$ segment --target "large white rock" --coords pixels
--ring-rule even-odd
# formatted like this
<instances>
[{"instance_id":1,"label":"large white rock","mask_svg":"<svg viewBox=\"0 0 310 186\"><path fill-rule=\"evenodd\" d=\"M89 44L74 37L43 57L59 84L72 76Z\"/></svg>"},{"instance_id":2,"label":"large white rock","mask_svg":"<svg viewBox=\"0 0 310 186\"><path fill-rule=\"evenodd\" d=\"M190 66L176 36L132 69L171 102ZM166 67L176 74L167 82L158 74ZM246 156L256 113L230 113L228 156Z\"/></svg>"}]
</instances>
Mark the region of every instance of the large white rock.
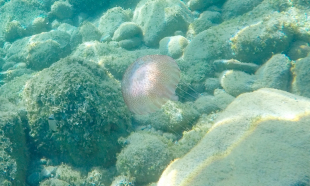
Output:
<instances>
[{"instance_id":1,"label":"large white rock","mask_svg":"<svg viewBox=\"0 0 310 186\"><path fill-rule=\"evenodd\" d=\"M310 141L310 99L299 96L275 89L264 88L251 93L245 93L236 98L219 116L214 125L197 145L187 154L182 158L176 160L168 166L161 176L157 186L181 186L230 185L308 185L310 173Z\"/></svg>"}]
</instances>

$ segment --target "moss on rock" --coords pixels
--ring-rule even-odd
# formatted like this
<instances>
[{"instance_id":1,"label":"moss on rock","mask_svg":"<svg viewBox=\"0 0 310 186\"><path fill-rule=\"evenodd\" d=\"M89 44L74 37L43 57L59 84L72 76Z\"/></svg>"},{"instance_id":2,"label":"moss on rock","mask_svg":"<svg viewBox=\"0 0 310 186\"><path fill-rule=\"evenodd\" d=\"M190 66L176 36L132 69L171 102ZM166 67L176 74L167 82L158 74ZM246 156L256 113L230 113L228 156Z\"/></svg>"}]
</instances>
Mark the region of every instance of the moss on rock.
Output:
<instances>
[{"instance_id":1,"label":"moss on rock","mask_svg":"<svg viewBox=\"0 0 310 186\"><path fill-rule=\"evenodd\" d=\"M29 123L31 130L30 134L38 148L38 152L46 157L59 156L66 162L70 162L77 166L90 165L99 165L108 166L114 162L116 153L120 150L116 141L119 136L125 134L130 124L130 115L126 108L121 95L120 84L114 79L110 77L106 71L96 64L79 58L73 58L69 57L61 60L50 67L40 72L28 82L23 93L28 113ZM48 129L48 118L53 114L57 123L58 131L54 132Z\"/></svg>"}]
</instances>

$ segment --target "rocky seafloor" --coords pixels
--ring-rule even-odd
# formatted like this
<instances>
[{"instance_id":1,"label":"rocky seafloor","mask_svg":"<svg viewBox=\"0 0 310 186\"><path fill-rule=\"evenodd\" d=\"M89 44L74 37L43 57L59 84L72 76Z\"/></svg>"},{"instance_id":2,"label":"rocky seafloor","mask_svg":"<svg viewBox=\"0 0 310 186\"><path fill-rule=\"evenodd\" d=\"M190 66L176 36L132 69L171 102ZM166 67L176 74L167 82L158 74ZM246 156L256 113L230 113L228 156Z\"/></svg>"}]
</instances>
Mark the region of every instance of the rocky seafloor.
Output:
<instances>
[{"instance_id":1,"label":"rocky seafloor","mask_svg":"<svg viewBox=\"0 0 310 186\"><path fill-rule=\"evenodd\" d=\"M0 185L9 186L153 186L259 185L304 186L310 185L310 49L310 2L306 0L136 0L129 1L118 0L0 0ZM122 97L120 83L127 67L139 57L154 54L168 55L175 59L182 72L181 81L176 91L180 99L176 102L169 101L156 113L141 116L130 113Z\"/></svg>"}]
</instances>

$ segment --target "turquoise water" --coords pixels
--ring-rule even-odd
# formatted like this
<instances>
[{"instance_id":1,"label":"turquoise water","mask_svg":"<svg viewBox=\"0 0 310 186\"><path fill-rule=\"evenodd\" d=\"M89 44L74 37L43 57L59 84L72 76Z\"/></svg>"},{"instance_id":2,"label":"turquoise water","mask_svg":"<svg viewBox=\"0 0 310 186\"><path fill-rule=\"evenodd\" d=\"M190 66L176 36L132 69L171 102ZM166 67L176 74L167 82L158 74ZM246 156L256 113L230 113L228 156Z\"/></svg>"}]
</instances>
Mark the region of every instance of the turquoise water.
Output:
<instances>
[{"instance_id":1,"label":"turquoise water","mask_svg":"<svg viewBox=\"0 0 310 186\"><path fill-rule=\"evenodd\" d=\"M284 0L211 0L136 0L132 1L112 0L0 0L0 179L0 185L33 186L69 185L74 186L161 186L258 185L305 186L310 185L310 124L310 90L309 86L310 54L310 3L305 0L288 1ZM123 76L129 66L138 59L138 65L130 77Z\"/></svg>"}]
</instances>

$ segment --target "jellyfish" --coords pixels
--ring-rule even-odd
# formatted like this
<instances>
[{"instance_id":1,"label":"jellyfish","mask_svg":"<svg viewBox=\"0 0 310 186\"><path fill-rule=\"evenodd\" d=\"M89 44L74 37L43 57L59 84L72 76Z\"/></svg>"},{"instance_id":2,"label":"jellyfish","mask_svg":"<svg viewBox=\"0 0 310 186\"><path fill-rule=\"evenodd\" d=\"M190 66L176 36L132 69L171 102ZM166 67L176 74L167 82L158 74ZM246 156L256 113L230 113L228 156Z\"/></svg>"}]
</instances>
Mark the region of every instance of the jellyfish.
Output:
<instances>
[{"instance_id":1,"label":"jellyfish","mask_svg":"<svg viewBox=\"0 0 310 186\"><path fill-rule=\"evenodd\" d=\"M162 55L148 55L138 59L133 63L129 66L125 73L121 84L123 97L125 102L129 109L133 113L142 115L152 113L160 109L162 105L166 103L168 100L177 101L178 97L175 93L176 88L180 80L180 70L177 64L174 59L168 56Z\"/></svg>"}]
</instances>

